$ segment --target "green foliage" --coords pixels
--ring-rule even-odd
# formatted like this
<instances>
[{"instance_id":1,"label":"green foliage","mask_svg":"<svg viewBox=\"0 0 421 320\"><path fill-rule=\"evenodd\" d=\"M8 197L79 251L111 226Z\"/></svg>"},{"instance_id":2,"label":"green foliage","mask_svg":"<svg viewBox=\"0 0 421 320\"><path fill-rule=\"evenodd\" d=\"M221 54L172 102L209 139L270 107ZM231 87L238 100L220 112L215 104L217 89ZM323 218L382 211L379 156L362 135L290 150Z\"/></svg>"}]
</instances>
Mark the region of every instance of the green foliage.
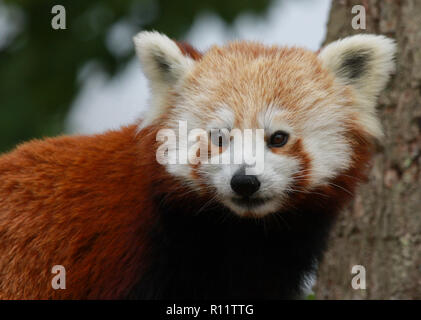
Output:
<instances>
[{"instance_id":1,"label":"green foliage","mask_svg":"<svg viewBox=\"0 0 421 320\"><path fill-rule=\"evenodd\" d=\"M70 105L78 91L77 75L82 66L89 61L96 60L111 75L118 71L133 54L133 49L122 55L115 55L107 48L106 41L110 28L117 22L124 20L134 32L143 29L155 29L165 33L174 38L179 38L187 31L197 14L206 10L215 12L229 23L243 10L261 12L267 7L269 0L200 0L155 0L92 0L88 1L76 0L59 1L66 9L66 30L54 30L51 26L52 13L51 9L57 2L48 0L21 0L19 1L2 1L7 5L14 5L24 13L24 24L23 29L6 48L0 49L0 152L9 150L18 143L32 138L59 134L63 129L64 120Z\"/></svg>"},{"instance_id":2,"label":"green foliage","mask_svg":"<svg viewBox=\"0 0 421 320\"><path fill-rule=\"evenodd\" d=\"M307 300L316 300L315 294L313 293L312 293L308 295L306 299Z\"/></svg>"}]
</instances>

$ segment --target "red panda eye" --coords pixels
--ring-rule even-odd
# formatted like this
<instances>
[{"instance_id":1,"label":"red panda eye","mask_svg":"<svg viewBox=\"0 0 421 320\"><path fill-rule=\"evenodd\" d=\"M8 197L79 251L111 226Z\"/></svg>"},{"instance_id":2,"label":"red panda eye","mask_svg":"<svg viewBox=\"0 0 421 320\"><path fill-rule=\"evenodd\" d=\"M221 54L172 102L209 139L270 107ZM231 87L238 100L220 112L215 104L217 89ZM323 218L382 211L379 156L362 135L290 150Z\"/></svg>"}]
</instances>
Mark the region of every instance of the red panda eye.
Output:
<instances>
[{"instance_id":1,"label":"red panda eye","mask_svg":"<svg viewBox=\"0 0 421 320\"><path fill-rule=\"evenodd\" d=\"M283 146L287 143L289 138L289 134L287 132L281 131L277 131L271 135L268 145L270 148L276 147L278 148Z\"/></svg>"},{"instance_id":2,"label":"red panda eye","mask_svg":"<svg viewBox=\"0 0 421 320\"><path fill-rule=\"evenodd\" d=\"M228 141L226 135L219 129L212 129L211 132L211 141L215 146L222 147L226 145Z\"/></svg>"}]
</instances>

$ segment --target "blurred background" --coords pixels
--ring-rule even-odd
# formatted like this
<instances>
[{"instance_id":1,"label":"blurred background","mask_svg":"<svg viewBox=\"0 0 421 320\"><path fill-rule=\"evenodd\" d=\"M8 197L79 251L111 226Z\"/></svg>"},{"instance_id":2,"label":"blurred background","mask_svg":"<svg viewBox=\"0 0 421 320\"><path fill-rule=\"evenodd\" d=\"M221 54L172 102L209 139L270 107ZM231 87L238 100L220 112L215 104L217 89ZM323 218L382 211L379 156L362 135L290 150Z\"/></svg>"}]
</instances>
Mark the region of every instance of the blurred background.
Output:
<instances>
[{"instance_id":1,"label":"blurred background","mask_svg":"<svg viewBox=\"0 0 421 320\"><path fill-rule=\"evenodd\" d=\"M330 0L200 0L93 0L87 1L75 0L58 2L47 0L0 0L0 153L10 150L17 144L32 139L64 133L96 133L132 122L146 110L148 94L147 84L134 53L132 38L138 31L155 29L175 39L188 41L200 50L204 50L213 44L221 44L232 39L243 39L258 40L268 44L297 45L317 50L325 37L327 20L330 7ZM52 7L57 4L63 5L66 10L66 30L54 30L50 24L53 18Z\"/></svg>"}]
</instances>

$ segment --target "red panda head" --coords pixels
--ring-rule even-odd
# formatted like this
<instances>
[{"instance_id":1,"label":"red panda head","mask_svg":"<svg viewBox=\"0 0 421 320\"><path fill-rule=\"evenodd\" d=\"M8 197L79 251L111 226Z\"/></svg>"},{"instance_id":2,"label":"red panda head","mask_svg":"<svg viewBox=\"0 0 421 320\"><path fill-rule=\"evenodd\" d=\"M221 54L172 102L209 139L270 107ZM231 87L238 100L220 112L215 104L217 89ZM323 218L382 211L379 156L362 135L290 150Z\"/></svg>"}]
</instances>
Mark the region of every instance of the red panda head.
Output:
<instances>
[{"instance_id":1,"label":"red panda head","mask_svg":"<svg viewBox=\"0 0 421 320\"><path fill-rule=\"evenodd\" d=\"M157 134L157 140L162 142L160 150L169 157L164 164L168 173L181 181L184 185L200 194L206 194L241 216L262 216L284 210L297 201L308 201L308 195L322 193L329 197L335 197L329 188L334 185L351 192L353 184L339 178L348 176L358 178L367 161L367 148L372 140L381 137L382 131L375 111L376 97L385 86L393 67L394 41L382 36L358 35L334 42L316 53L300 48L267 47L253 42L233 42L222 47L214 46L202 55L189 46L181 45L156 32L141 32L134 39L137 52L151 88L151 108L140 127L153 125L164 130ZM233 140L237 139L233 131L242 132L242 161L234 161ZM214 157L220 158L225 155L230 159L229 163L211 162ZM244 161L248 152L256 156L254 164ZM246 139L245 130L251 130L251 137L256 139ZM258 156L263 162L263 168L257 166ZM174 140L165 134L172 131Z\"/></svg>"}]
</instances>

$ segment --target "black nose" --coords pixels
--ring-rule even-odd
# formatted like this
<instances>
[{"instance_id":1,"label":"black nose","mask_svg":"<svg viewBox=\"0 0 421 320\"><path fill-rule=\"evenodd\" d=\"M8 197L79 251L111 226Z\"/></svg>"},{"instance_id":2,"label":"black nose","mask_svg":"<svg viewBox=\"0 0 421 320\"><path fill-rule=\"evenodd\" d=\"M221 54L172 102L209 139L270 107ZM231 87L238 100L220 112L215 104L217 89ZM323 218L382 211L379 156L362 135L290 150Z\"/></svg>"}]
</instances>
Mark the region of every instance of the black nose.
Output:
<instances>
[{"instance_id":1,"label":"black nose","mask_svg":"<svg viewBox=\"0 0 421 320\"><path fill-rule=\"evenodd\" d=\"M246 175L244 170L241 170L233 175L233 176L230 183L232 190L239 195L244 197L248 197L250 196L257 191L260 187L260 182L256 176L252 175Z\"/></svg>"}]
</instances>

